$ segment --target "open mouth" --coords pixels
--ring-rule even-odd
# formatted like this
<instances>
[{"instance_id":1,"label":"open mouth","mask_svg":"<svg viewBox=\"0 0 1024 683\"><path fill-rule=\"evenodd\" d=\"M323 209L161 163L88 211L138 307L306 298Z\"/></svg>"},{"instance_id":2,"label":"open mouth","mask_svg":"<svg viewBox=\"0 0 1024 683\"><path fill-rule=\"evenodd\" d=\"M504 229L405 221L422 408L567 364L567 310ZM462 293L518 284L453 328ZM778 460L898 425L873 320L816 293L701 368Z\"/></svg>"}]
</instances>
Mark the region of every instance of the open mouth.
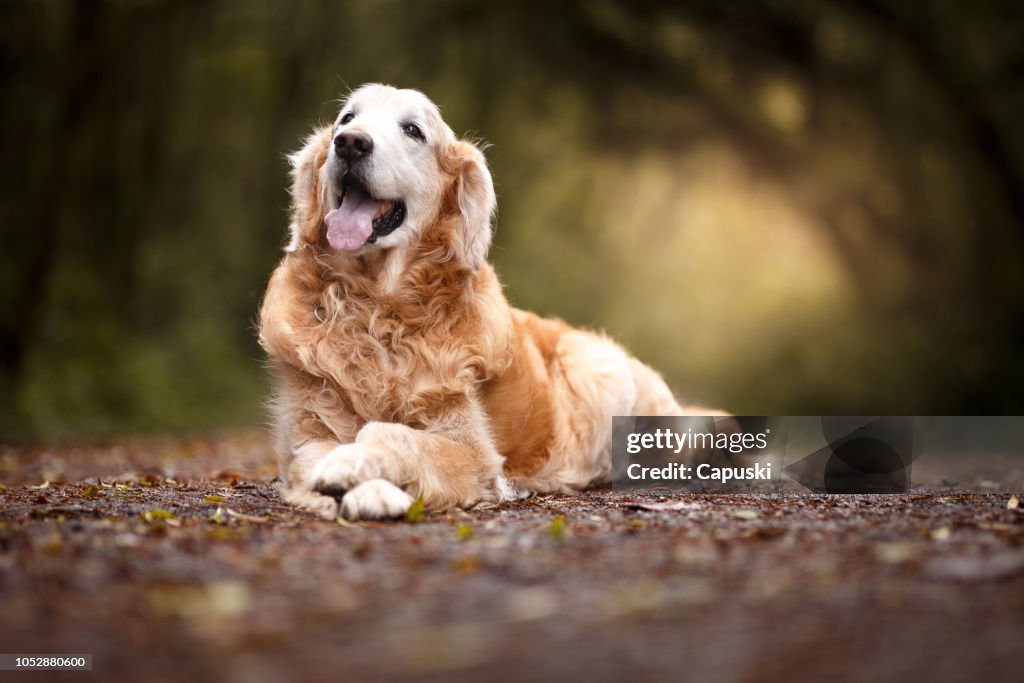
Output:
<instances>
[{"instance_id":1,"label":"open mouth","mask_svg":"<svg viewBox=\"0 0 1024 683\"><path fill-rule=\"evenodd\" d=\"M359 179L350 173L344 176L342 183L342 193L338 201L339 207L327 213L324 219L327 227L326 238L332 248L347 251L355 251L367 244L373 244L380 238L389 234L401 225L406 215L406 208L403 200L382 200L374 198Z\"/></svg>"}]
</instances>

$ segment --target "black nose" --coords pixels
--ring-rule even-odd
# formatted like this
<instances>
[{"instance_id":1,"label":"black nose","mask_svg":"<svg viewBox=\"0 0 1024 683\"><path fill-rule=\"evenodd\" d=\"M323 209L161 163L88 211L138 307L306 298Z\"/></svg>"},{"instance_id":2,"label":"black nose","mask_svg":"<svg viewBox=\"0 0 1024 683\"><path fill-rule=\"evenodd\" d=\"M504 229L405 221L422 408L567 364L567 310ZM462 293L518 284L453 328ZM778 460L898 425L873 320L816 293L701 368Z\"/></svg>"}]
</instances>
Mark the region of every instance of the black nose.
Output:
<instances>
[{"instance_id":1,"label":"black nose","mask_svg":"<svg viewBox=\"0 0 1024 683\"><path fill-rule=\"evenodd\" d=\"M338 155L351 161L361 158L368 155L372 152L374 146L372 138L366 133L355 131L341 132L335 137L334 142L335 150Z\"/></svg>"}]
</instances>

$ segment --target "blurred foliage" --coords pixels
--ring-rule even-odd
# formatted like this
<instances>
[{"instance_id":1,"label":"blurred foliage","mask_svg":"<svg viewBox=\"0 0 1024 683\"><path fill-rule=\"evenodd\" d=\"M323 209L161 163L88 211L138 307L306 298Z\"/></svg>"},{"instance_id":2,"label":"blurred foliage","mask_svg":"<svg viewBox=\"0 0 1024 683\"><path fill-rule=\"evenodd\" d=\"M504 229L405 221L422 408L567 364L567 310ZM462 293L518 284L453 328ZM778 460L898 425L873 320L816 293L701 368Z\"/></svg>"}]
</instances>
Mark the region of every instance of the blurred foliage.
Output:
<instances>
[{"instance_id":1,"label":"blurred foliage","mask_svg":"<svg viewBox=\"0 0 1024 683\"><path fill-rule=\"evenodd\" d=\"M454 130L487 140L501 208L493 256L514 304L607 330L665 373L682 396L748 414L1020 413L1024 324L1024 131L1021 126L1024 5L1015 2L939 3L774 0L757 3L646 0L486 3L467 0L334 2L6 1L0 4L0 120L4 133L0 211L4 247L0 255L0 433L33 437L207 428L259 421L267 387L251 324L286 231L286 166L283 157L317 121L333 119L340 93L369 80L420 88L441 105Z\"/></svg>"}]
</instances>

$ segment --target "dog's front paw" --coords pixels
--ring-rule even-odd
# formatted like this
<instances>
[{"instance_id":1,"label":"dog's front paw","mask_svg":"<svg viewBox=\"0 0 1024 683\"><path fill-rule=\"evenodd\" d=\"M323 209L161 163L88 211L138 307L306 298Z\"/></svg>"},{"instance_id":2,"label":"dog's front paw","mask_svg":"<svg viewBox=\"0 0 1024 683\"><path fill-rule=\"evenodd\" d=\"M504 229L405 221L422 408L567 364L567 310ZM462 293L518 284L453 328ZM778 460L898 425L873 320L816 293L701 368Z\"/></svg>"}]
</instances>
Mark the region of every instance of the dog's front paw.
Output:
<instances>
[{"instance_id":1,"label":"dog's front paw","mask_svg":"<svg viewBox=\"0 0 1024 683\"><path fill-rule=\"evenodd\" d=\"M283 498L288 502L300 508L316 514L324 519L334 519L338 516L339 504L336 498L311 491L299 489L288 489L283 492Z\"/></svg>"},{"instance_id":2,"label":"dog's front paw","mask_svg":"<svg viewBox=\"0 0 1024 683\"><path fill-rule=\"evenodd\" d=\"M383 470L383 457L361 444L345 444L335 448L322 458L311 470L309 481L310 487L321 494L340 496L351 490L357 485L368 480L384 478L386 474Z\"/></svg>"},{"instance_id":3,"label":"dog's front paw","mask_svg":"<svg viewBox=\"0 0 1024 683\"><path fill-rule=\"evenodd\" d=\"M371 519L386 519L404 516L413 502L413 498L407 493L392 483L382 479L373 479L359 484L350 490L344 495L341 505L341 515L350 520Z\"/></svg>"}]
</instances>

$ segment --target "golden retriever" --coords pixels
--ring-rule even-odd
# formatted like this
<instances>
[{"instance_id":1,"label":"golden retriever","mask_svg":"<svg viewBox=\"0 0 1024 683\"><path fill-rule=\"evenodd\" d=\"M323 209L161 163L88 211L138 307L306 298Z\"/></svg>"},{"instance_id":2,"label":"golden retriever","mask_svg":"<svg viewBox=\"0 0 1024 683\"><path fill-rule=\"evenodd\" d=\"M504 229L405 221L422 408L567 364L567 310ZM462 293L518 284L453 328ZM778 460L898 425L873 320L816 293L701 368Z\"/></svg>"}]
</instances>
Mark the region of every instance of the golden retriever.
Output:
<instances>
[{"instance_id":1,"label":"golden retriever","mask_svg":"<svg viewBox=\"0 0 1024 683\"><path fill-rule=\"evenodd\" d=\"M283 494L288 502L330 518L369 519L402 516L418 496L430 511L506 500L530 493L578 490L607 480L611 472L611 422L614 415L683 415L683 410L660 376L605 336L509 307L488 256L496 197L484 155L474 143L456 138L433 103L420 92L370 83L349 94L334 124L317 129L291 159L293 184L290 236L285 255L271 277L261 309L259 341L269 356L277 386L273 407Z\"/></svg>"}]
</instances>

